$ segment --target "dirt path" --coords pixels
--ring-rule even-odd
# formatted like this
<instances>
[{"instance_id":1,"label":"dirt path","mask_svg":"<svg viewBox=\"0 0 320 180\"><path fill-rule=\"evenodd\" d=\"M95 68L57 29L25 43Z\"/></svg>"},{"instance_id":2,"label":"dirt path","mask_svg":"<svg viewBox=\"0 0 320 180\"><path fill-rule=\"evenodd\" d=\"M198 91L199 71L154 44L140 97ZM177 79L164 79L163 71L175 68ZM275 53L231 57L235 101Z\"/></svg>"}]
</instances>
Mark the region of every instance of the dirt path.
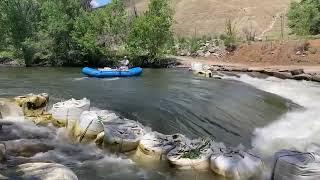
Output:
<instances>
[{"instance_id":1,"label":"dirt path","mask_svg":"<svg viewBox=\"0 0 320 180\"><path fill-rule=\"evenodd\" d=\"M265 34L272 30L274 26L277 21L281 16L283 13L284 15L287 10L287 7L286 9L282 11L277 13L273 20L272 20L270 24L266 29L262 31L260 35L257 37L260 38L260 39L264 37Z\"/></svg>"}]
</instances>

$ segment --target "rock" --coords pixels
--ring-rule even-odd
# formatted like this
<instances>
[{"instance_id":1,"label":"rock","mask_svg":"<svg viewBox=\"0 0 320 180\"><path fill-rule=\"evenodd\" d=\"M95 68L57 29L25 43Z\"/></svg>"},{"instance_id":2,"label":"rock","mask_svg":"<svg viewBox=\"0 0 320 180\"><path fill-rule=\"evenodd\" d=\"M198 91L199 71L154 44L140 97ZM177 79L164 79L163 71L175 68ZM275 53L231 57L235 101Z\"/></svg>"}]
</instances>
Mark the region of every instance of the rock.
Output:
<instances>
[{"instance_id":1,"label":"rock","mask_svg":"<svg viewBox=\"0 0 320 180\"><path fill-rule=\"evenodd\" d=\"M223 78L217 75L214 75L210 78L217 79L221 79Z\"/></svg>"},{"instance_id":2,"label":"rock","mask_svg":"<svg viewBox=\"0 0 320 180\"><path fill-rule=\"evenodd\" d=\"M210 52L206 52L204 56L204 57L208 57L212 54Z\"/></svg>"},{"instance_id":3,"label":"rock","mask_svg":"<svg viewBox=\"0 0 320 180\"><path fill-rule=\"evenodd\" d=\"M191 63L191 70L194 71L202 71L203 69L203 64L201 63Z\"/></svg>"},{"instance_id":4,"label":"rock","mask_svg":"<svg viewBox=\"0 0 320 180\"><path fill-rule=\"evenodd\" d=\"M45 111L49 101L49 97L48 94L44 93L36 95L34 94L28 94L24 96L18 96L14 98L15 102L21 107L25 116L35 116L43 114Z\"/></svg>"},{"instance_id":5,"label":"rock","mask_svg":"<svg viewBox=\"0 0 320 180\"><path fill-rule=\"evenodd\" d=\"M229 67L230 69L230 71L234 71L243 72L247 72L250 70L248 68L244 67L232 66L234 67Z\"/></svg>"},{"instance_id":6,"label":"rock","mask_svg":"<svg viewBox=\"0 0 320 180\"><path fill-rule=\"evenodd\" d=\"M25 118L29 120L30 120L36 124L37 125L46 126L51 123L55 126L59 127L59 123L54 119L53 120L52 114L41 114L43 115L33 116L29 116Z\"/></svg>"},{"instance_id":7,"label":"rock","mask_svg":"<svg viewBox=\"0 0 320 180\"><path fill-rule=\"evenodd\" d=\"M297 75L304 74L304 70L302 69L294 69L296 70L292 70L290 71L293 76Z\"/></svg>"},{"instance_id":8,"label":"rock","mask_svg":"<svg viewBox=\"0 0 320 180\"><path fill-rule=\"evenodd\" d=\"M180 51L179 55L182 56L187 56L188 55L188 51L184 49Z\"/></svg>"},{"instance_id":9,"label":"rock","mask_svg":"<svg viewBox=\"0 0 320 180\"><path fill-rule=\"evenodd\" d=\"M204 57L205 54L204 54L203 50L199 50L196 52L197 56Z\"/></svg>"},{"instance_id":10,"label":"rock","mask_svg":"<svg viewBox=\"0 0 320 180\"><path fill-rule=\"evenodd\" d=\"M211 47L208 51L211 53L215 53L220 49L216 47L215 47Z\"/></svg>"},{"instance_id":11,"label":"rock","mask_svg":"<svg viewBox=\"0 0 320 180\"><path fill-rule=\"evenodd\" d=\"M312 81L320 82L320 75L313 75L311 78Z\"/></svg>"},{"instance_id":12,"label":"rock","mask_svg":"<svg viewBox=\"0 0 320 180\"><path fill-rule=\"evenodd\" d=\"M0 144L0 162L5 158L6 152L6 148L5 144Z\"/></svg>"},{"instance_id":13,"label":"rock","mask_svg":"<svg viewBox=\"0 0 320 180\"><path fill-rule=\"evenodd\" d=\"M308 74L299 74L301 75L297 75L293 76L293 79L298 80L304 80L308 81L312 80L312 76Z\"/></svg>"},{"instance_id":14,"label":"rock","mask_svg":"<svg viewBox=\"0 0 320 180\"><path fill-rule=\"evenodd\" d=\"M302 55L302 52L301 51L297 51L296 54L297 55Z\"/></svg>"},{"instance_id":15,"label":"rock","mask_svg":"<svg viewBox=\"0 0 320 180\"><path fill-rule=\"evenodd\" d=\"M273 72L273 76L281 79L292 79L293 77L291 73L285 72Z\"/></svg>"},{"instance_id":16,"label":"rock","mask_svg":"<svg viewBox=\"0 0 320 180\"><path fill-rule=\"evenodd\" d=\"M212 71L208 70L204 70L202 71L194 71L194 74L197 75L206 77L211 78L212 78L212 75L213 77Z\"/></svg>"},{"instance_id":17,"label":"rock","mask_svg":"<svg viewBox=\"0 0 320 180\"><path fill-rule=\"evenodd\" d=\"M240 78L240 75L233 72L223 72L223 74L228 76Z\"/></svg>"},{"instance_id":18,"label":"rock","mask_svg":"<svg viewBox=\"0 0 320 180\"><path fill-rule=\"evenodd\" d=\"M22 174L21 177L25 179L50 180L78 180L77 176L68 168L60 164L50 163L27 163L18 166L17 174Z\"/></svg>"}]
</instances>

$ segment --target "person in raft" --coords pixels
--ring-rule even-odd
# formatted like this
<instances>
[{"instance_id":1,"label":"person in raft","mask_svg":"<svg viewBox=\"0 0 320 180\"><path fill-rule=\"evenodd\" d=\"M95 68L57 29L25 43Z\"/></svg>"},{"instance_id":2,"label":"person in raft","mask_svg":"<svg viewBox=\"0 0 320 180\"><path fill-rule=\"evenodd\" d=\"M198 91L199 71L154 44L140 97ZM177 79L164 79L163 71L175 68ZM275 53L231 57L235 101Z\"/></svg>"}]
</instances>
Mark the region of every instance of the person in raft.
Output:
<instances>
[{"instance_id":1,"label":"person in raft","mask_svg":"<svg viewBox=\"0 0 320 180\"><path fill-rule=\"evenodd\" d=\"M128 68L129 63L129 59L128 61L127 56L125 56L123 60L120 61L120 65L119 68L117 68L113 69L109 67L99 68L98 69L98 70L103 71L113 71L111 70L118 71L116 70L123 71L128 71L129 67Z\"/></svg>"},{"instance_id":2,"label":"person in raft","mask_svg":"<svg viewBox=\"0 0 320 180\"><path fill-rule=\"evenodd\" d=\"M128 68L129 63L129 59L128 61L127 57L126 55L122 61L120 61L120 67L118 69L121 71L128 71L129 67Z\"/></svg>"}]
</instances>

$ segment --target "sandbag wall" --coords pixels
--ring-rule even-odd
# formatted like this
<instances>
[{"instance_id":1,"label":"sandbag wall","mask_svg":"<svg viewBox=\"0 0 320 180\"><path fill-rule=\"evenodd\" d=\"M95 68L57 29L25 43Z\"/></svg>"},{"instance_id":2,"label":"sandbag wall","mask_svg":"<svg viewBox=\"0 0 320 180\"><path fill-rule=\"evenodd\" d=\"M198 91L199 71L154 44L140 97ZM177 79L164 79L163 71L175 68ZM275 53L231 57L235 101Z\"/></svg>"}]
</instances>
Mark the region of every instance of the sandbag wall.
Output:
<instances>
[{"instance_id":1,"label":"sandbag wall","mask_svg":"<svg viewBox=\"0 0 320 180\"><path fill-rule=\"evenodd\" d=\"M181 134L166 135L156 132L151 132L146 130L143 125L135 121L120 118L115 114L105 110L90 110L90 101L85 98L78 100L72 99L54 104L49 113L43 110L36 108L40 115L45 115L51 118L40 118L39 122L44 121L47 123L36 123L46 125L50 123L58 127L65 127L71 136L78 142L95 143L114 152L128 152L135 151L136 156L145 159L149 159L155 162L167 162L179 169L188 169L199 170L210 169L214 172L223 176L235 179L251 178L259 175L262 169L263 164L260 158L241 150L229 149L209 139L189 139ZM32 109L36 107L42 108L46 107L41 100L38 106L32 105L27 109ZM43 95L40 97L46 97L46 104L49 97ZM31 114L23 114L29 116L33 113L27 112Z\"/></svg>"}]
</instances>

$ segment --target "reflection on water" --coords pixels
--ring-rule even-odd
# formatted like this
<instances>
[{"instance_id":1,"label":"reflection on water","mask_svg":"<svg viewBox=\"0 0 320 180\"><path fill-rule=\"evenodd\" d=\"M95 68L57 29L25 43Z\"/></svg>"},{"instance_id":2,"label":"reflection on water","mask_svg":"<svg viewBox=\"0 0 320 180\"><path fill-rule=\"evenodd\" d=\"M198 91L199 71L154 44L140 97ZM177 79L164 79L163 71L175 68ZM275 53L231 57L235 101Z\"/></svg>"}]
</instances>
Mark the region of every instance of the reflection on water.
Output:
<instances>
[{"instance_id":1,"label":"reflection on water","mask_svg":"<svg viewBox=\"0 0 320 180\"><path fill-rule=\"evenodd\" d=\"M86 97L90 99L93 106L103 109L111 110L126 118L137 120L146 126L150 127L154 130L166 134L181 133L191 137L206 137L235 146L241 143L249 147L252 134L255 128L265 126L285 113L294 105L289 101L280 97L254 88L241 82L230 80L222 80L206 79L194 76L189 72L181 70L145 70L143 76L123 79L99 79L82 77L78 68L9 68L0 70L0 97L4 97L30 93L46 92L50 94L51 101L55 102L73 97L78 98ZM16 135L10 139L36 139L43 138L54 148L47 151L36 152L29 160L53 161L64 164L72 168L81 179L210 179L214 176L212 172L180 171L174 170L166 164L162 165L146 164L129 155L118 155L109 153L90 145L75 145L70 142L62 129L57 130L50 128L32 127L42 129L38 132L50 133L48 136L40 135L33 137L25 137L26 135ZM16 132L28 131L29 125L21 124L16 127ZM7 134L3 140L9 139L11 134Z\"/></svg>"}]
</instances>

